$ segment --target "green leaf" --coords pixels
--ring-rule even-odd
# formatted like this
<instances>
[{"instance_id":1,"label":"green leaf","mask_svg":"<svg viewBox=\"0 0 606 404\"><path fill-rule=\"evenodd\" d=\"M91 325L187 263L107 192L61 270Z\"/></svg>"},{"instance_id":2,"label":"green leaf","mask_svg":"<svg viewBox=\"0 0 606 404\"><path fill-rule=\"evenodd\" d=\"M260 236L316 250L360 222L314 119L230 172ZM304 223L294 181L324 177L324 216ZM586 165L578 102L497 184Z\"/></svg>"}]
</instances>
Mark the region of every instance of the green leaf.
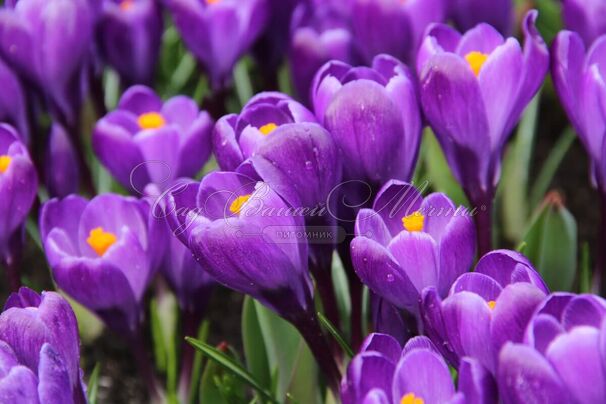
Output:
<instances>
[{"instance_id":1,"label":"green leaf","mask_svg":"<svg viewBox=\"0 0 606 404\"><path fill-rule=\"evenodd\" d=\"M456 205L468 205L467 199L461 187L453 176L446 159L436 138L430 128L426 129L423 138L424 148L423 162L426 168L426 179L435 191L442 192L448 195Z\"/></svg>"},{"instance_id":2,"label":"green leaf","mask_svg":"<svg viewBox=\"0 0 606 404\"><path fill-rule=\"evenodd\" d=\"M253 95L253 90L252 85L249 74L250 59L245 57L240 60L236 65L233 73L234 79L234 83L239 102L241 107L243 107Z\"/></svg>"},{"instance_id":3,"label":"green leaf","mask_svg":"<svg viewBox=\"0 0 606 404\"><path fill-rule=\"evenodd\" d=\"M260 326L254 301L251 297L246 296L243 303L242 322L242 335L244 352L248 369L255 378L265 387L271 387L270 370L262 332Z\"/></svg>"},{"instance_id":4,"label":"green leaf","mask_svg":"<svg viewBox=\"0 0 606 404\"><path fill-rule=\"evenodd\" d=\"M192 369L192 374L188 396L188 403L193 404L197 402L198 393L201 388L199 381L201 378L203 353L197 350L196 349ZM205 320L200 327L197 334L197 340L200 341L206 342L209 333L210 325L209 321Z\"/></svg>"},{"instance_id":5,"label":"green leaf","mask_svg":"<svg viewBox=\"0 0 606 404\"><path fill-rule=\"evenodd\" d=\"M351 306L348 281L346 273L341 260L337 252L333 253L332 268L332 279L335 291L339 313L339 317L341 321L340 328L345 335L349 335L350 322L346 320L350 319Z\"/></svg>"},{"instance_id":6,"label":"green leaf","mask_svg":"<svg viewBox=\"0 0 606 404\"><path fill-rule=\"evenodd\" d=\"M97 363L93 369L89 378L87 386L87 399L89 404L96 404L97 400L98 386L98 382L100 371L100 367L101 369L100 363Z\"/></svg>"},{"instance_id":7,"label":"green leaf","mask_svg":"<svg viewBox=\"0 0 606 404\"><path fill-rule=\"evenodd\" d=\"M185 337L186 341L203 353L209 358L255 389L266 400L273 403L278 403L272 396L269 391L266 390L258 380L239 364L237 363L231 358L219 350L203 342L190 337ZM212 401L208 401L202 400L205 402L214 402Z\"/></svg>"},{"instance_id":8,"label":"green leaf","mask_svg":"<svg viewBox=\"0 0 606 404\"><path fill-rule=\"evenodd\" d=\"M62 291L58 291L70 304L76 316L80 338L81 338L83 343L90 344L94 342L101 334L103 332L104 326L103 322L93 313L70 297Z\"/></svg>"},{"instance_id":9,"label":"green leaf","mask_svg":"<svg viewBox=\"0 0 606 404\"><path fill-rule=\"evenodd\" d=\"M574 217L564 206L558 194L552 193L548 197L527 231L524 239L527 244L525 253L543 277L550 289L570 291L576 275L577 261L577 226Z\"/></svg>"},{"instance_id":10,"label":"green leaf","mask_svg":"<svg viewBox=\"0 0 606 404\"><path fill-rule=\"evenodd\" d=\"M562 134L550 152L539 173L535 181L530 194L530 205L533 209L538 205L547 192L555 175L565 156L576 138L574 130L569 127Z\"/></svg>"},{"instance_id":11,"label":"green leaf","mask_svg":"<svg viewBox=\"0 0 606 404\"><path fill-rule=\"evenodd\" d=\"M351 347L347 343L334 326L321 312L317 312L318 316L320 322L324 328L326 328L333 337L337 342L343 351L351 358L355 355Z\"/></svg>"},{"instance_id":12,"label":"green leaf","mask_svg":"<svg viewBox=\"0 0 606 404\"><path fill-rule=\"evenodd\" d=\"M515 138L508 149L504 160L502 180L498 190L498 194L502 201L503 231L506 237L515 242L519 241L528 223L529 208L527 202L528 180L538 112L540 94L539 92L528 106L521 121Z\"/></svg>"},{"instance_id":13,"label":"green leaf","mask_svg":"<svg viewBox=\"0 0 606 404\"><path fill-rule=\"evenodd\" d=\"M581 249L580 275L579 284L579 293L591 293L592 283L590 252L589 244L587 242L583 242Z\"/></svg>"},{"instance_id":14,"label":"green leaf","mask_svg":"<svg viewBox=\"0 0 606 404\"><path fill-rule=\"evenodd\" d=\"M287 396L290 402L305 404L321 403L321 395L318 380L318 375L319 371L313 355L304 340L301 338L293 368L293 372L290 378L290 383L287 390Z\"/></svg>"}]
</instances>

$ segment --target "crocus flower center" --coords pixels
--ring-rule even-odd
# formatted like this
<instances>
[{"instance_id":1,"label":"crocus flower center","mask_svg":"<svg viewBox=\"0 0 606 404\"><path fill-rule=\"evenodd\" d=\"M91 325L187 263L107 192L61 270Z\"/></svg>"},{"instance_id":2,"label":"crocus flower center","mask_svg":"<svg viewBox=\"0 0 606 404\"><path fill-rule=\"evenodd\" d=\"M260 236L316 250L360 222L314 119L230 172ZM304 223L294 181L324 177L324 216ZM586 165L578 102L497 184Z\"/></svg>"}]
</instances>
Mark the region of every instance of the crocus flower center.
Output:
<instances>
[{"instance_id":1,"label":"crocus flower center","mask_svg":"<svg viewBox=\"0 0 606 404\"><path fill-rule=\"evenodd\" d=\"M1 155L0 158L0 173L5 173L8 169L12 160L10 156L6 155Z\"/></svg>"},{"instance_id":2,"label":"crocus flower center","mask_svg":"<svg viewBox=\"0 0 606 404\"><path fill-rule=\"evenodd\" d=\"M210 5L215 4L220 2L222 0L206 0L206 3Z\"/></svg>"},{"instance_id":3,"label":"crocus flower center","mask_svg":"<svg viewBox=\"0 0 606 404\"><path fill-rule=\"evenodd\" d=\"M260 127L259 130L262 134L267 136L268 135L274 131L276 128L277 130L278 125L272 122L270 123L268 123Z\"/></svg>"},{"instance_id":4,"label":"crocus flower center","mask_svg":"<svg viewBox=\"0 0 606 404\"><path fill-rule=\"evenodd\" d=\"M492 300L486 303L488 304L488 305L491 310L495 308L496 304L496 301Z\"/></svg>"},{"instance_id":5,"label":"crocus flower center","mask_svg":"<svg viewBox=\"0 0 606 404\"><path fill-rule=\"evenodd\" d=\"M105 232L102 227L98 227L91 230L88 237L86 241L89 245L99 256L103 256L108 249L117 241L116 235L110 232Z\"/></svg>"},{"instance_id":6,"label":"crocus flower center","mask_svg":"<svg viewBox=\"0 0 606 404\"><path fill-rule=\"evenodd\" d=\"M465 58L475 75L478 76L484 64L488 58L488 55L477 51L473 51L466 54Z\"/></svg>"},{"instance_id":7,"label":"crocus flower center","mask_svg":"<svg viewBox=\"0 0 606 404\"><path fill-rule=\"evenodd\" d=\"M161 128L165 126L165 122L164 118L160 113L154 112L149 112L143 114L138 117L138 123L141 129L156 129Z\"/></svg>"},{"instance_id":8,"label":"crocus flower center","mask_svg":"<svg viewBox=\"0 0 606 404\"><path fill-rule=\"evenodd\" d=\"M421 397L417 396L413 393L409 393L401 397L401 399L400 404L424 404L424 400Z\"/></svg>"},{"instance_id":9,"label":"crocus flower center","mask_svg":"<svg viewBox=\"0 0 606 404\"><path fill-rule=\"evenodd\" d=\"M134 4L134 0L124 0L120 2L119 6L122 11L126 11L130 9Z\"/></svg>"},{"instance_id":10,"label":"crocus flower center","mask_svg":"<svg viewBox=\"0 0 606 404\"><path fill-rule=\"evenodd\" d=\"M230 204L229 209L233 214L239 214L246 202L250 199L251 195L252 194L246 194L248 195L243 195L239 196Z\"/></svg>"},{"instance_id":11,"label":"crocus flower center","mask_svg":"<svg viewBox=\"0 0 606 404\"><path fill-rule=\"evenodd\" d=\"M405 229L410 232L416 232L423 231L424 225L424 216L419 210L413 213L402 218L402 223Z\"/></svg>"}]
</instances>

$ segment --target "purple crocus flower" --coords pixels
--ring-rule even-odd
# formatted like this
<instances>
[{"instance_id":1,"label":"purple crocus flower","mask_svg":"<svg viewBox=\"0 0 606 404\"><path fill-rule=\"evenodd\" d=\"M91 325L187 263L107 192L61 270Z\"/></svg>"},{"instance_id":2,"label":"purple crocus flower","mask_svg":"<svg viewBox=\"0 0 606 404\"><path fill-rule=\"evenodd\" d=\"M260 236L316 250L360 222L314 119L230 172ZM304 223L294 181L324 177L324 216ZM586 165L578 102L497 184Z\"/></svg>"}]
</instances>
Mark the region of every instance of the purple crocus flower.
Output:
<instances>
[{"instance_id":1,"label":"purple crocus flower","mask_svg":"<svg viewBox=\"0 0 606 404\"><path fill-rule=\"evenodd\" d=\"M407 67L391 56L381 55L374 58L372 68L364 67L352 67L344 63L335 61L326 64L317 72L312 89L312 97L316 115L320 123L324 125L331 134L343 157L343 173L345 179L368 181L373 187L378 188L390 179L409 180L412 175L418 154L422 125L414 81Z\"/></svg>"},{"instance_id":2,"label":"purple crocus flower","mask_svg":"<svg viewBox=\"0 0 606 404\"><path fill-rule=\"evenodd\" d=\"M79 182L79 177L78 162L75 150L65 129L59 123L53 123L48 142L45 159L46 176L45 181L48 191L51 197L65 197L70 194L77 193Z\"/></svg>"},{"instance_id":3,"label":"purple crocus flower","mask_svg":"<svg viewBox=\"0 0 606 404\"><path fill-rule=\"evenodd\" d=\"M574 295L566 293L555 293L546 299L537 309L527 328L524 343L507 343L499 354L498 381L503 403L538 402L603 403L606 399L606 300L594 295Z\"/></svg>"},{"instance_id":4,"label":"purple crocus flower","mask_svg":"<svg viewBox=\"0 0 606 404\"><path fill-rule=\"evenodd\" d=\"M371 209L362 209L358 214L355 226L355 237L351 244L351 255L355 271L362 281L375 293L398 307L417 313L422 291L427 287L436 287L439 295L444 297L458 276L469 270L475 254L475 236L473 222L465 211L457 208L444 194L438 193L431 194L424 199L412 185L395 180L387 183L379 192Z\"/></svg>"},{"instance_id":5,"label":"purple crocus flower","mask_svg":"<svg viewBox=\"0 0 606 404\"><path fill-rule=\"evenodd\" d=\"M514 25L515 12L514 7L513 0L493 0L488 2L484 0L448 0L449 6L449 14L458 28L464 31L469 30L479 23L486 23L492 26L504 35L510 35Z\"/></svg>"},{"instance_id":6,"label":"purple crocus flower","mask_svg":"<svg viewBox=\"0 0 606 404\"><path fill-rule=\"evenodd\" d=\"M200 110L192 99L184 96L176 96L164 102L148 87L137 85L127 90L119 101L118 108L101 119L97 124L93 133L92 142L96 154L104 165L120 183L131 190L142 194L145 186L151 183L165 189L176 178L184 176L189 177L195 176L209 158L211 151L211 134L213 122L208 113Z\"/></svg>"},{"instance_id":7,"label":"purple crocus flower","mask_svg":"<svg viewBox=\"0 0 606 404\"><path fill-rule=\"evenodd\" d=\"M0 123L0 195L3 195L0 199L0 260L5 261L8 255L12 254L8 247L9 240L19 232L36 197L38 182L36 171L25 146L21 141L16 131L8 125Z\"/></svg>"},{"instance_id":8,"label":"purple crocus flower","mask_svg":"<svg viewBox=\"0 0 606 404\"><path fill-rule=\"evenodd\" d=\"M56 292L44 292L40 295L28 288L21 288L18 293L13 293L8 299L0 318L0 400L6 403L85 403L84 386L81 378L78 329L75 315L67 301Z\"/></svg>"},{"instance_id":9,"label":"purple crocus flower","mask_svg":"<svg viewBox=\"0 0 606 404\"><path fill-rule=\"evenodd\" d=\"M219 165L223 170L233 171L245 160L253 155L267 140L275 138L283 130L282 126L293 123L310 122L317 122L313 114L303 106L286 95L278 92L263 92L251 98L243 108L239 115L233 114L226 115L218 120L213 131L213 149Z\"/></svg>"},{"instance_id":10,"label":"purple crocus flower","mask_svg":"<svg viewBox=\"0 0 606 404\"><path fill-rule=\"evenodd\" d=\"M84 66L89 56L93 33L94 12L91 7L88 0L20 0L12 7L7 7L0 10L0 56L28 82L33 84L51 100L52 112L64 123L74 124L80 104L82 89L81 78Z\"/></svg>"},{"instance_id":11,"label":"purple crocus flower","mask_svg":"<svg viewBox=\"0 0 606 404\"><path fill-rule=\"evenodd\" d=\"M120 75L123 85L142 84L152 84L154 70L159 53L163 28L163 23L160 2L156 0L103 0L103 11L97 26L97 38L100 50L104 58Z\"/></svg>"},{"instance_id":12,"label":"purple crocus flower","mask_svg":"<svg viewBox=\"0 0 606 404\"><path fill-rule=\"evenodd\" d=\"M40 217L40 230L47 258L57 285L81 304L98 314L113 329L130 337L136 333L141 315L141 303L148 284L164 253L161 228L158 221L149 217L149 205L146 201L110 194L104 194L89 200L73 195L61 200L53 199L43 205Z\"/></svg>"},{"instance_id":13,"label":"purple crocus flower","mask_svg":"<svg viewBox=\"0 0 606 404\"><path fill-rule=\"evenodd\" d=\"M168 0L167 4L172 14L175 24L188 48L202 64L210 76L214 88L219 88L225 86L226 82L231 76L231 72L238 59L248 50L265 27L269 12L267 0Z\"/></svg>"},{"instance_id":14,"label":"purple crocus flower","mask_svg":"<svg viewBox=\"0 0 606 404\"><path fill-rule=\"evenodd\" d=\"M322 65L331 60L336 60L348 63L355 63L357 59L354 54L353 35L349 26L349 20L331 4L314 6L303 4L296 9L293 17L291 39L289 54L289 64L295 88L298 96L305 105L310 105L310 88L315 74Z\"/></svg>"},{"instance_id":15,"label":"purple crocus flower","mask_svg":"<svg viewBox=\"0 0 606 404\"><path fill-rule=\"evenodd\" d=\"M603 16L606 15L606 3L602 0L562 0L562 15L564 22L566 28L576 32L580 35L588 48L599 36L606 34L606 21Z\"/></svg>"},{"instance_id":16,"label":"purple crocus flower","mask_svg":"<svg viewBox=\"0 0 606 404\"><path fill-rule=\"evenodd\" d=\"M461 275L453 284L447 297L442 300L436 290L431 287L423 292L422 314L427 333L453 365L458 366L461 357L467 356L475 358L485 367L492 372L496 372L496 361L500 349L507 341L518 342L522 341L525 328L535 309L548 293L546 285L527 259L517 252L505 250L497 250L483 256L477 264L474 272Z\"/></svg>"},{"instance_id":17,"label":"purple crocus flower","mask_svg":"<svg viewBox=\"0 0 606 404\"><path fill-rule=\"evenodd\" d=\"M535 26L537 11L530 11L526 16L523 26L525 41L523 50L515 38L504 39L491 25L481 24L461 35L446 25L435 25L430 29L419 51L417 65L421 83L421 100L425 115L440 142L453 173L464 189L472 205L479 209L476 219L480 252L484 254L490 250L491 231L490 226L491 205L500 174L501 157L504 145L526 106L539 89L547 71L549 62L547 47Z\"/></svg>"},{"instance_id":18,"label":"purple crocus flower","mask_svg":"<svg viewBox=\"0 0 606 404\"><path fill-rule=\"evenodd\" d=\"M389 404L393 403L410 404L475 403L496 403L496 387L490 374L476 361L470 358L463 359L458 378L458 393L455 387L447 365L432 342L425 336L414 337L407 342L403 349L395 339L385 334L373 333L368 336L363 343L359 353L353 358L348 367L346 375L341 384L341 399L344 404L365 404L374 403Z\"/></svg>"},{"instance_id":19,"label":"purple crocus flower","mask_svg":"<svg viewBox=\"0 0 606 404\"><path fill-rule=\"evenodd\" d=\"M385 53L405 61L414 61L417 49L421 42L423 34L428 25L435 22L442 22L446 19L447 6L445 0L352 0L352 11L351 15L354 35L357 45L366 62L370 64L375 56Z\"/></svg>"},{"instance_id":20,"label":"purple crocus flower","mask_svg":"<svg viewBox=\"0 0 606 404\"><path fill-rule=\"evenodd\" d=\"M323 369L330 384L334 385L339 379L339 373L331 355L329 346L323 338L315 314L311 279L307 270L308 260L308 246L305 238L297 238L296 234L306 229L302 216L293 214L292 208L268 185L241 174L232 172L212 172L204 177L200 185L190 182L176 186L168 194L166 209L168 221L175 235L187 243L198 261L218 282L241 293L249 294L288 320L300 330Z\"/></svg>"},{"instance_id":21,"label":"purple crocus flower","mask_svg":"<svg viewBox=\"0 0 606 404\"><path fill-rule=\"evenodd\" d=\"M19 79L12 69L6 65L4 61L0 60L0 81L3 86L3 90L0 94L0 121L8 123L15 127L21 136L24 143L28 143L29 139L29 128L27 120L26 97L21 83Z\"/></svg>"},{"instance_id":22,"label":"purple crocus flower","mask_svg":"<svg viewBox=\"0 0 606 404\"><path fill-rule=\"evenodd\" d=\"M606 35L601 36L595 42L592 47L587 50L579 34L569 31L563 31L558 34L553 44L552 53L552 75L556 90L563 106L590 157L592 164L593 179L602 193L606 195L606 145L604 141L606 137L606 57Z\"/></svg>"}]
</instances>

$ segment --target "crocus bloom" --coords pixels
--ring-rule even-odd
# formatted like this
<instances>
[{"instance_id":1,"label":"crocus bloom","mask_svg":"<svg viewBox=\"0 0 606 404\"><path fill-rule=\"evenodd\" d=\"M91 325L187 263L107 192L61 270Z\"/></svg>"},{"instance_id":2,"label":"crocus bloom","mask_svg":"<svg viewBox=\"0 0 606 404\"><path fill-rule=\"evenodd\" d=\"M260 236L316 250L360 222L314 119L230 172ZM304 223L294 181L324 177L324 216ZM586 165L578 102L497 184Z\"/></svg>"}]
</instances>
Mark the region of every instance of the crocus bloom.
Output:
<instances>
[{"instance_id":1,"label":"crocus bloom","mask_svg":"<svg viewBox=\"0 0 606 404\"><path fill-rule=\"evenodd\" d=\"M373 292L400 308L404 308L416 313L422 291L427 287L436 287L441 296L445 296L451 285L458 276L469 270L475 254L475 236L473 222L465 211L457 208L444 194L434 193L423 199L419 192L411 185L398 181L389 181L379 192L371 209L362 209L358 214L355 226L355 237L351 244L351 255L355 271L360 278Z\"/></svg>"},{"instance_id":2,"label":"crocus bloom","mask_svg":"<svg viewBox=\"0 0 606 404\"><path fill-rule=\"evenodd\" d=\"M472 28L479 23L483 22L492 26L504 35L509 35L512 31L514 23L514 7L513 0L493 0L489 1L481 0L446 0L449 4L449 14L458 28L465 31Z\"/></svg>"},{"instance_id":3,"label":"crocus bloom","mask_svg":"<svg viewBox=\"0 0 606 404\"><path fill-rule=\"evenodd\" d=\"M317 118L327 129L340 149L343 157L343 178L369 181L372 186L378 188L390 179L409 180L412 175L418 154L422 125L414 81L407 67L391 56L381 55L373 59L372 68L358 67L353 68L345 63L333 61L324 65L317 73L312 86L312 98Z\"/></svg>"},{"instance_id":4,"label":"crocus bloom","mask_svg":"<svg viewBox=\"0 0 606 404\"><path fill-rule=\"evenodd\" d=\"M606 59L604 55L606 51L606 35L601 36L587 52L585 46L579 34L569 31L562 31L557 36L552 49L552 77L561 102L567 114L590 157L592 163L594 180L602 193L606 195ZM602 106L600 99L604 102Z\"/></svg>"},{"instance_id":5,"label":"crocus bloom","mask_svg":"<svg viewBox=\"0 0 606 404\"><path fill-rule=\"evenodd\" d=\"M148 87L139 85L132 87L124 93L115 111L111 112L98 122L93 133L92 141L95 152L103 164L120 183L131 190L142 194L145 186L151 183L165 189L174 179L182 176L191 177L195 176L209 158L211 151L211 133L213 122L208 113L200 110L192 99L184 96L177 96L164 102Z\"/></svg>"},{"instance_id":6,"label":"crocus bloom","mask_svg":"<svg viewBox=\"0 0 606 404\"><path fill-rule=\"evenodd\" d=\"M453 284L447 297L442 301L435 289L427 289L423 294L422 310L427 333L450 361L457 367L461 357L465 356L474 357L485 367L492 372L496 372L496 360L500 349L507 341L518 342L522 341L525 328L535 309L544 298L548 291L543 281L527 259L518 253L506 250L497 250L483 256L477 264L474 272L461 275Z\"/></svg>"},{"instance_id":7,"label":"crocus bloom","mask_svg":"<svg viewBox=\"0 0 606 404\"><path fill-rule=\"evenodd\" d=\"M175 24L188 48L203 65L209 74L214 87L221 87L225 85L225 81L230 78L232 69L239 58L248 50L265 27L269 12L267 0L169 0L168 5L173 17Z\"/></svg>"},{"instance_id":8,"label":"crocus bloom","mask_svg":"<svg viewBox=\"0 0 606 404\"><path fill-rule=\"evenodd\" d=\"M348 63L353 63L357 60L354 55L353 38L347 18L335 9L331 4L311 6L304 4L296 9L293 17L291 39L289 54L289 64L295 88L298 96L305 105L310 105L310 88L315 74L322 65L331 60L336 60Z\"/></svg>"},{"instance_id":9,"label":"crocus bloom","mask_svg":"<svg viewBox=\"0 0 606 404\"><path fill-rule=\"evenodd\" d=\"M579 33L586 45L589 46L600 36L606 33L606 21L603 16L606 15L606 3L602 0L562 0L562 15L564 22L566 28Z\"/></svg>"},{"instance_id":10,"label":"crocus bloom","mask_svg":"<svg viewBox=\"0 0 606 404\"><path fill-rule=\"evenodd\" d=\"M53 123L50 133L46 153L46 164L45 181L49 194L53 197L64 197L78 191L79 179L79 172L76 152L65 129L59 123Z\"/></svg>"},{"instance_id":11,"label":"crocus bloom","mask_svg":"<svg viewBox=\"0 0 606 404\"><path fill-rule=\"evenodd\" d=\"M97 27L97 38L100 49L105 59L119 74L124 84L151 84L158 55L160 48L163 25L160 2L156 0L103 0L103 11Z\"/></svg>"},{"instance_id":12,"label":"crocus bloom","mask_svg":"<svg viewBox=\"0 0 606 404\"><path fill-rule=\"evenodd\" d=\"M526 16L523 26L525 41L523 50L515 38L504 39L491 25L481 24L461 35L446 25L435 25L429 31L418 53L417 67L421 83L421 101L425 115L440 143L455 177L461 184L473 206L479 209L476 219L479 231L480 253L487 253L490 249L490 220L492 199L499 179L501 159L504 145L526 106L538 90L548 69L549 59L547 47L535 26L537 11L530 11Z\"/></svg>"},{"instance_id":13,"label":"crocus bloom","mask_svg":"<svg viewBox=\"0 0 606 404\"><path fill-rule=\"evenodd\" d=\"M341 385L341 399L344 404L392 403L411 404L432 404L469 402L480 403L496 403L496 388L490 374L472 358L465 358L459 371L458 392L456 390L446 363L430 340L426 337L421 336L410 339L403 349L395 339L385 334L374 333L369 335L365 340L360 351L351 361Z\"/></svg>"},{"instance_id":14,"label":"crocus bloom","mask_svg":"<svg viewBox=\"0 0 606 404\"><path fill-rule=\"evenodd\" d=\"M286 95L276 92L263 92L251 98L243 108L239 115L233 114L226 115L218 120L213 131L213 147L219 166L224 170L233 171L246 159L252 156L258 148L267 140L274 137L282 125L293 123L308 122L317 122L313 114L303 106Z\"/></svg>"},{"instance_id":15,"label":"crocus bloom","mask_svg":"<svg viewBox=\"0 0 606 404\"><path fill-rule=\"evenodd\" d=\"M93 30L94 13L88 0L20 0L14 6L0 10L0 55L26 80L34 84L51 99L53 112L66 122L73 124L79 107L82 89L80 77L90 52Z\"/></svg>"},{"instance_id":16,"label":"crocus bloom","mask_svg":"<svg viewBox=\"0 0 606 404\"><path fill-rule=\"evenodd\" d=\"M410 61L414 60L425 29L431 23L444 21L446 17L447 5L445 0L352 0L352 20L354 36L360 52L369 64L375 56L383 53L391 55L401 60Z\"/></svg>"},{"instance_id":17,"label":"crocus bloom","mask_svg":"<svg viewBox=\"0 0 606 404\"><path fill-rule=\"evenodd\" d=\"M15 127L25 143L29 142L29 129L27 121L26 98L23 88L19 79L15 73L0 59L0 81L4 89L0 94L0 120L10 124Z\"/></svg>"},{"instance_id":18,"label":"crocus bloom","mask_svg":"<svg viewBox=\"0 0 606 404\"><path fill-rule=\"evenodd\" d=\"M0 396L3 403L86 403L79 364L79 338L76 317L69 304L65 299L55 292L44 292L40 295L28 288L21 288L18 293L13 293L8 299L0 318Z\"/></svg>"},{"instance_id":19,"label":"crocus bloom","mask_svg":"<svg viewBox=\"0 0 606 404\"><path fill-rule=\"evenodd\" d=\"M149 217L149 204L144 201L112 194L104 194L89 200L73 195L62 200L54 199L44 204L40 216L40 230L47 258L57 285L81 304L98 314L114 330L131 336L137 329L141 314L141 303L143 295L156 267L163 256L163 244L157 222Z\"/></svg>"},{"instance_id":20,"label":"crocus bloom","mask_svg":"<svg viewBox=\"0 0 606 404\"><path fill-rule=\"evenodd\" d=\"M4 255L8 253L7 246L9 240L22 226L36 197L38 182L36 171L25 146L21 141L16 131L11 127L5 124L0 124L0 195L3 195L0 199L0 260L5 258Z\"/></svg>"},{"instance_id":21,"label":"crocus bloom","mask_svg":"<svg viewBox=\"0 0 606 404\"><path fill-rule=\"evenodd\" d=\"M524 343L507 343L502 349L499 357L498 380L503 403L539 402L602 403L606 401L606 313L606 300L594 295L573 295L566 293L555 293L547 298L537 309L527 328Z\"/></svg>"}]
</instances>

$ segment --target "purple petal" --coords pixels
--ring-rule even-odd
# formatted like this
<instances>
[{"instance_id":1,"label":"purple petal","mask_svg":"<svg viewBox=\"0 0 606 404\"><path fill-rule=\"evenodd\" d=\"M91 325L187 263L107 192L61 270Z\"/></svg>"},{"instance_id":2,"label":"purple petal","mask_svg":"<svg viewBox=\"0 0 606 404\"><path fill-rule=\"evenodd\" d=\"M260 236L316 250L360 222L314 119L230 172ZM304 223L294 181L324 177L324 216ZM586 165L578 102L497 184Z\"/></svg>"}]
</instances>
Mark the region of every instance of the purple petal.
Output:
<instances>
[{"instance_id":1,"label":"purple petal","mask_svg":"<svg viewBox=\"0 0 606 404\"><path fill-rule=\"evenodd\" d=\"M387 247L392 237L384 221L378 213L371 209L361 209L356 217L355 232L356 237L365 237L375 241L384 246Z\"/></svg>"},{"instance_id":2,"label":"purple petal","mask_svg":"<svg viewBox=\"0 0 606 404\"><path fill-rule=\"evenodd\" d=\"M28 368L24 366L14 366L7 375L0 380L0 402L10 403L31 404L36 404L40 403L37 390L38 381L36 375Z\"/></svg>"},{"instance_id":3,"label":"purple petal","mask_svg":"<svg viewBox=\"0 0 606 404\"><path fill-rule=\"evenodd\" d=\"M495 381L489 371L476 360L471 358L463 358L460 364L458 376L458 390L464 394L466 403L473 404L482 404L497 403L497 389Z\"/></svg>"},{"instance_id":4,"label":"purple petal","mask_svg":"<svg viewBox=\"0 0 606 404\"><path fill-rule=\"evenodd\" d=\"M504 43L504 38L495 28L488 24L484 23L480 23L473 28L469 30L462 36L457 48L456 53L461 56L464 56L469 53L474 51L486 54L491 54L496 48Z\"/></svg>"},{"instance_id":5,"label":"purple petal","mask_svg":"<svg viewBox=\"0 0 606 404\"><path fill-rule=\"evenodd\" d=\"M59 404L71 402L74 400L68 370L60 355L48 344L44 344L40 352L40 362L38 370L38 377L39 379L38 390L39 397L42 403Z\"/></svg>"},{"instance_id":6,"label":"purple petal","mask_svg":"<svg viewBox=\"0 0 606 404\"><path fill-rule=\"evenodd\" d=\"M389 180L378 192L373 205L373 210L382 217L385 224L391 233L393 238L403 230L402 218L412 214L419 210L423 201L422 197L418 190L413 186L402 181L394 180Z\"/></svg>"},{"instance_id":7,"label":"purple petal","mask_svg":"<svg viewBox=\"0 0 606 404\"><path fill-rule=\"evenodd\" d=\"M569 331L574 327L584 325L591 326L596 328L600 327L604 318L606 318L606 302L599 297L592 295L581 295L573 298L567 305L563 312L561 321L564 328Z\"/></svg>"},{"instance_id":8,"label":"purple petal","mask_svg":"<svg viewBox=\"0 0 606 404\"><path fill-rule=\"evenodd\" d=\"M118 109L121 109L129 111L137 115L141 115L150 112L160 112L162 109L162 101L151 88L141 85L137 85L129 88L122 96L118 105Z\"/></svg>"},{"instance_id":9,"label":"purple petal","mask_svg":"<svg viewBox=\"0 0 606 404\"><path fill-rule=\"evenodd\" d=\"M208 113L203 111L197 117L181 138L179 156L178 158L179 164L178 176L194 177L201 170L206 163L212 151L212 133L214 122Z\"/></svg>"},{"instance_id":10,"label":"purple petal","mask_svg":"<svg viewBox=\"0 0 606 404\"><path fill-rule=\"evenodd\" d=\"M462 275L454 282L450 291L450 295L464 291L475 293L480 296L486 301L496 301L502 291L501 286L492 278L486 275L475 272L473 273L466 273Z\"/></svg>"},{"instance_id":11,"label":"purple petal","mask_svg":"<svg viewBox=\"0 0 606 404\"><path fill-rule=\"evenodd\" d=\"M213 130L212 138L213 140L213 149L220 167L224 170L234 170L245 160L236 137L235 126L238 117L234 114L230 114L225 116L218 120Z\"/></svg>"},{"instance_id":12,"label":"purple petal","mask_svg":"<svg viewBox=\"0 0 606 404\"><path fill-rule=\"evenodd\" d=\"M411 232L403 231L392 240L388 246L389 251L397 261L415 287L418 292L422 291L425 287L437 285L438 277L438 259L436 255L437 250L435 242L428 234L421 232Z\"/></svg>"},{"instance_id":13,"label":"purple petal","mask_svg":"<svg viewBox=\"0 0 606 404\"><path fill-rule=\"evenodd\" d=\"M424 336L416 336L408 340L401 353L402 357L415 350L427 350L432 351L439 354L439 352L436 347L430 339Z\"/></svg>"},{"instance_id":14,"label":"purple petal","mask_svg":"<svg viewBox=\"0 0 606 404\"><path fill-rule=\"evenodd\" d=\"M559 335L565 332L565 330L555 318L546 314L538 314L533 318L526 331L525 342L534 347L539 352L544 355L552 341Z\"/></svg>"},{"instance_id":15,"label":"purple petal","mask_svg":"<svg viewBox=\"0 0 606 404\"><path fill-rule=\"evenodd\" d=\"M366 395L370 391L375 388L384 391L391 403L391 381L395 366L392 362L381 354L376 352L365 352L355 356L350 363L341 385L341 399L344 404L355 404L360 402Z\"/></svg>"},{"instance_id":16,"label":"purple petal","mask_svg":"<svg viewBox=\"0 0 606 404\"><path fill-rule=\"evenodd\" d=\"M401 347L398 341L390 335L377 333L372 333L366 337L359 350L361 352L378 352L380 353L395 364L399 360L401 353Z\"/></svg>"}]
</instances>

